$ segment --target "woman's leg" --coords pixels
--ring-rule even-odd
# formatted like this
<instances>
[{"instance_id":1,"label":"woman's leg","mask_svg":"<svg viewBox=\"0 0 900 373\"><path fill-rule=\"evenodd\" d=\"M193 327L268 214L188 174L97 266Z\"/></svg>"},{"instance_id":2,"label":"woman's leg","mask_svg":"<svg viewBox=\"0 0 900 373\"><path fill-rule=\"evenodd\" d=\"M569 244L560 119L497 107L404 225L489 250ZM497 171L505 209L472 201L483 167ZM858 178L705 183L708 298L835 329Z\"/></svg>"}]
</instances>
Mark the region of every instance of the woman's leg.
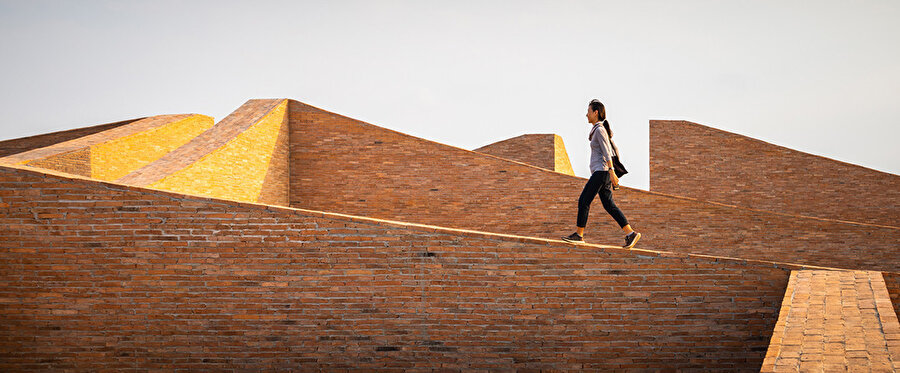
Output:
<instances>
[{"instance_id":1,"label":"woman's leg","mask_svg":"<svg viewBox=\"0 0 900 373\"><path fill-rule=\"evenodd\" d=\"M608 173L604 179L605 183L599 190L599 195L604 208L607 211L626 233L631 230L627 219L624 214L616 205L612 198L611 182Z\"/></svg>"},{"instance_id":2,"label":"woman's leg","mask_svg":"<svg viewBox=\"0 0 900 373\"><path fill-rule=\"evenodd\" d=\"M578 211L576 227L578 234L583 236L583 229L585 228L591 204L594 198L603 185L603 174L606 174L606 171L599 171L592 174L585 186L579 198L578 205ZM608 181L608 173L606 176Z\"/></svg>"}]
</instances>

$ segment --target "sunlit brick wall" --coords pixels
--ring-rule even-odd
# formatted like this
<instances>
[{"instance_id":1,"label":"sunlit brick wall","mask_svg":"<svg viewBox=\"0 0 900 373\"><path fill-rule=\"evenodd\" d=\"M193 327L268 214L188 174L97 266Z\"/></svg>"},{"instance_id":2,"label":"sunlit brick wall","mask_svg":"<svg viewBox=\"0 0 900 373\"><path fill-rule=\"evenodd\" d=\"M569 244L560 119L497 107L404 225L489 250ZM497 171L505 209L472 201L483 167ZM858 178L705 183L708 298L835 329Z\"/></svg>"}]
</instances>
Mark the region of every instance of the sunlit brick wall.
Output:
<instances>
[{"instance_id":1,"label":"sunlit brick wall","mask_svg":"<svg viewBox=\"0 0 900 373\"><path fill-rule=\"evenodd\" d=\"M747 137L684 121L654 121L650 122L650 190L764 210L900 227L900 176L882 172L785 148Z\"/></svg>"},{"instance_id":2,"label":"sunlit brick wall","mask_svg":"<svg viewBox=\"0 0 900 373\"><path fill-rule=\"evenodd\" d=\"M574 232L578 198L587 179L548 171L416 138L291 101L291 206L451 227L547 238L557 238ZM614 193L615 200L635 228L645 234L638 247L654 249L855 269L894 271L900 272L900 245L900 230L891 228L753 211L626 188ZM622 245L622 232L595 199L586 231L587 242Z\"/></svg>"},{"instance_id":3,"label":"sunlit brick wall","mask_svg":"<svg viewBox=\"0 0 900 373\"><path fill-rule=\"evenodd\" d=\"M39 370L204 369L365 369L386 368L501 369L701 369L709 371L757 371L761 365L791 270L800 267L750 261L588 247L386 223L146 190L2 167L0 171L0 339L0 370Z\"/></svg>"}]
</instances>

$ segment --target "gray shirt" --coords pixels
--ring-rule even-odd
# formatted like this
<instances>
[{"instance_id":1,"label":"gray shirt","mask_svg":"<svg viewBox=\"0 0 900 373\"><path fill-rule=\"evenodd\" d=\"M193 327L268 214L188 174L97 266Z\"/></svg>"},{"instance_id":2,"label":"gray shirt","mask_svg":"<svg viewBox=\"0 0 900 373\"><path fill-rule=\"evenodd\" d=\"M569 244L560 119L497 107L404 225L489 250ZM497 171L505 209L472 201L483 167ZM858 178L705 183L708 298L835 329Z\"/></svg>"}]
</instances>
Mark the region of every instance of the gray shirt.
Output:
<instances>
[{"instance_id":1,"label":"gray shirt","mask_svg":"<svg viewBox=\"0 0 900 373\"><path fill-rule=\"evenodd\" d=\"M599 171L609 171L608 162L612 160L613 152L607 132L601 122L594 123L594 125L589 136L591 149L590 169L592 173Z\"/></svg>"}]
</instances>

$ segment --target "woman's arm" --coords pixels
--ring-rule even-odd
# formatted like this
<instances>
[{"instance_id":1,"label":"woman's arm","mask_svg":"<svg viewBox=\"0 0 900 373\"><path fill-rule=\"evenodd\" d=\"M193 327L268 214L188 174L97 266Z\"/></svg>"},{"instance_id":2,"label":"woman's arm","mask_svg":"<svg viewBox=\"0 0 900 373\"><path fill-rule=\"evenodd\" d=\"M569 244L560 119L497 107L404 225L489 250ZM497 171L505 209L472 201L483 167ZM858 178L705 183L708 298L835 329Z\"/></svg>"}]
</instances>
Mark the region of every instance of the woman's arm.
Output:
<instances>
[{"instance_id":1,"label":"woman's arm","mask_svg":"<svg viewBox=\"0 0 900 373\"><path fill-rule=\"evenodd\" d=\"M613 187L618 187L619 181L614 169L613 163L611 160L607 162L607 164L609 168L608 172L610 173L610 179Z\"/></svg>"}]
</instances>

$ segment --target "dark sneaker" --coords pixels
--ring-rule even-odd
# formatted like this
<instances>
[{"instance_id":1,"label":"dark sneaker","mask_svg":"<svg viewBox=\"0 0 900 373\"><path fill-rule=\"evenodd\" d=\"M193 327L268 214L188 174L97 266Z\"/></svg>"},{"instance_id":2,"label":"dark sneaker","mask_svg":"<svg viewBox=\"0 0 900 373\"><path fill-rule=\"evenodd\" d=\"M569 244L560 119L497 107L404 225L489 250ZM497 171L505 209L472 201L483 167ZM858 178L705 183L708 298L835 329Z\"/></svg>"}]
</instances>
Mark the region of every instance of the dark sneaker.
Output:
<instances>
[{"instance_id":1,"label":"dark sneaker","mask_svg":"<svg viewBox=\"0 0 900 373\"><path fill-rule=\"evenodd\" d=\"M626 236L625 239L625 246L622 247L625 248L629 249L633 248L641 236L641 234L637 232L633 232L632 234Z\"/></svg>"},{"instance_id":2,"label":"dark sneaker","mask_svg":"<svg viewBox=\"0 0 900 373\"><path fill-rule=\"evenodd\" d=\"M562 237L562 240L573 243L584 243L583 237L577 234L577 232L568 236Z\"/></svg>"}]
</instances>

